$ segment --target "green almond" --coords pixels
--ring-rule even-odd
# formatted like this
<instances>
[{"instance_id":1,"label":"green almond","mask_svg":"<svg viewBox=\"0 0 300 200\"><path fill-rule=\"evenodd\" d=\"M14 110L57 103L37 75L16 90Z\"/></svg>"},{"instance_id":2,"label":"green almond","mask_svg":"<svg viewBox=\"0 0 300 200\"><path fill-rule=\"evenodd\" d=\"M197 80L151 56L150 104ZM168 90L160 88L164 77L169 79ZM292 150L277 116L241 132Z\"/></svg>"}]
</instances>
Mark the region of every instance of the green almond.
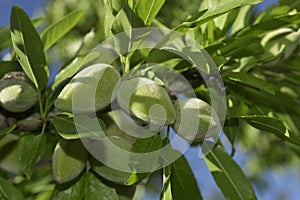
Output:
<instances>
[{"instance_id":1,"label":"green almond","mask_svg":"<svg viewBox=\"0 0 300 200\"><path fill-rule=\"evenodd\" d=\"M172 102L167 92L164 87L149 79L141 77L139 77L124 81L123 81L118 92L117 97L118 102L122 109L137 119L143 122L148 123L153 122L156 124L168 125L174 123L176 115Z\"/></svg>"},{"instance_id":2,"label":"green almond","mask_svg":"<svg viewBox=\"0 0 300 200\"><path fill-rule=\"evenodd\" d=\"M179 100L174 104L177 116L174 124L173 128L177 134L184 138L193 144L198 144L204 141L206 138L218 136L221 129L219 119L217 115L210 105L203 101L199 99L195 98L187 98L189 99Z\"/></svg>"},{"instance_id":3,"label":"green almond","mask_svg":"<svg viewBox=\"0 0 300 200\"><path fill-rule=\"evenodd\" d=\"M55 180L59 183L63 183L68 182L74 179L80 175L80 173L84 170L88 158L88 154L85 148L80 140L64 140L62 139L57 145L54 151L53 158L53 173Z\"/></svg>"},{"instance_id":4,"label":"green almond","mask_svg":"<svg viewBox=\"0 0 300 200\"><path fill-rule=\"evenodd\" d=\"M5 78L0 81L0 105L5 109L11 112L23 112L29 109L35 105L37 103L38 97L36 90L24 79L26 78L13 77L9 77L11 78Z\"/></svg>"},{"instance_id":5,"label":"green almond","mask_svg":"<svg viewBox=\"0 0 300 200\"><path fill-rule=\"evenodd\" d=\"M81 71L75 76L72 79L63 89L55 102L55 106L58 110L62 111L71 112L75 110L77 112L93 112L94 110L98 111L108 106L111 102L112 98L112 94L116 84L120 80L120 75L118 71L114 68L110 66L103 64L96 64L91 66L90 66Z\"/></svg>"}]
</instances>

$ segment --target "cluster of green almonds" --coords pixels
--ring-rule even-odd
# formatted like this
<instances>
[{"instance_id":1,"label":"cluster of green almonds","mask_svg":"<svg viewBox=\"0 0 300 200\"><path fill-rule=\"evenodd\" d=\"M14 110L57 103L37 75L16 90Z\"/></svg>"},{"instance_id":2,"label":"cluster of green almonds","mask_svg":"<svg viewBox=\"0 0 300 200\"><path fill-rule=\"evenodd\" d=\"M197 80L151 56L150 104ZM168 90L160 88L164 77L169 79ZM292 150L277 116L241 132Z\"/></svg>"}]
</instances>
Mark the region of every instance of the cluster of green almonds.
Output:
<instances>
[{"instance_id":1,"label":"cluster of green almonds","mask_svg":"<svg viewBox=\"0 0 300 200\"><path fill-rule=\"evenodd\" d=\"M100 111L110 106L112 101L117 103L118 109L103 114L99 117L105 122L105 134L114 144L125 150L129 150L135 139L135 137L129 135L122 131L118 126L120 122L116 122L114 118L116 113L124 113L138 124L158 124L164 126L171 126L177 134L194 144L199 144L209 137L220 134L220 124L217 115L208 103L196 98L189 98L181 100L172 100L167 91L163 86L150 79L143 77L135 77L130 79L122 80L119 73L114 67L106 65L94 65L79 72L62 90L55 103L57 110L72 113L76 109L76 112L87 113L92 112L93 110ZM68 142L62 141L57 146L53 157L54 175L57 181L62 183L69 181L82 172L87 161L88 153L84 151L84 147L80 147L81 143L77 141L72 141L81 151L80 159L75 157L71 158L66 158L73 152L67 152L66 147ZM111 169L92 158L89 162L96 173L109 180L114 181L120 184L125 184L131 174ZM90 88L90 84L97 82L95 89L95 104L93 109L89 106L85 107L86 103L83 99L92 98L85 95ZM78 100L82 105L80 108L74 108L73 94L82 94L82 98ZM72 168L77 168L73 172L60 170L62 163L67 163Z\"/></svg>"},{"instance_id":2,"label":"cluster of green almonds","mask_svg":"<svg viewBox=\"0 0 300 200\"><path fill-rule=\"evenodd\" d=\"M5 75L0 81L0 103L1 107L8 111L16 113L22 112L26 111L32 107L37 103L38 97L36 90L28 83L23 72L11 72L6 74Z\"/></svg>"},{"instance_id":3,"label":"cluster of green almonds","mask_svg":"<svg viewBox=\"0 0 300 200\"><path fill-rule=\"evenodd\" d=\"M106 65L95 65L78 73L64 88L58 97L55 103L56 108L60 111L71 112L75 109L84 113L92 112L93 110L100 111L108 107L112 101L116 100L120 108L128 114L135 120L144 124L153 123L172 126L176 132L189 141L199 141L203 140L207 132L213 129L217 132L220 131L218 118L216 114L209 104L197 98L189 98L181 100L172 101L166 89L161 85L150 79L142 77L135 77L131 79L120 81L120 74L114 67ZM188 125L182 128L188 132L193 132L188 124L189 121L198 121L197 133L194 138L188 133L184 133L178 130L183 123ZM86 105L87 99L92 98L84 94L95 94L95 108L90 110L91 106ZM80 108L73 108L73 96L75 92L81 95L79 102ZM90 85L96 83L95 92L85 92L91 90ZM113 92L116 87L118 92Z\"/></svg>"}]
</instances>

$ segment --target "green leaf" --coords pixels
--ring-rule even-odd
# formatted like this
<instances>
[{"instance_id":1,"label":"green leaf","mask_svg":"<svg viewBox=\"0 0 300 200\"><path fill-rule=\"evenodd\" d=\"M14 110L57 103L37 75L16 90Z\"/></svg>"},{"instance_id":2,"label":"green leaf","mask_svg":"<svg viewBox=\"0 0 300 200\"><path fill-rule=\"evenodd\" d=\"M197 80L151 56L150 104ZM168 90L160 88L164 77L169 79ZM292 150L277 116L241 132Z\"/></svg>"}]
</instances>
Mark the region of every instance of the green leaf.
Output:
<instances>
[{"instance_id":1,"label":"green leaf","mask_svg":"<svg viewBox=\"0 0 300 200\"><path fill-rule=\"evenodd\" d=\"M25 200L25 199L22 193L9 181L1 177L0 178L0 199L7 200Z\"/></svg>"},{"instance_id":2,"label":"green leaf","mask_svg":"<svg viewBox=\"0 0 300 200\"><path fill-rule=\"evenodd\" d=\"M266 131L271 132L278 134L285 134L286 130L286 129L283 123L278 119L272 117L266 116L252 115L254 116L242 116L241 118L245 120L245 121L253 126L258 129Z\"/></svg>"},{"instance_id":3,"label":"green leaf","mask_svg":"<svg viewBox=\"0 0 300 200\"><path fill-rule=\"evenodd\" d=\"M209 10L201 11L199 14L192 17L185 22L184 22L176 28L183 27L188 27L196 25L200 25L213 19L232 10L246 5L254 5L259 3L263 1L261 0L228 0L226 1L222 1L214 7L207 9Z\"/></svg>"},{"instance_id":4,"label":"green leaf","mask_svg":"<svg viewBox=\"0 0 300 200\"><path fill-rule=\"evenodd\" d=\"M170 178L171 187L173 200L192 199L194 199L201 200L202 198L200 191L193 173L187 161L184 156L182 156L176 160L172 165L172 172Z\"/></svg>"},{"instance_id":5,"label":"green leaf","mask_svg":"<svg viewBox=\"0 0 300 200\"><path fill-rule=\"evenodd\" d=\"M284 27L286 27L290 24L299 24L300 22L300 13L291 13L286 15L285 15L273 18L274 19L267 20L263 22L247 27L244 29L243 29L236 34L237 36L241 36L252 35L259 36L271 31Z\"/></svg>"},{"instance_id":6,"label":"green leaf","mask_svg":"<svg viewBox=\"0 0 300 200\"><path fill-rule=\"evenodd\" d=\"M118 195L119 200L130 200L134 199L134 196L136 191L136 187L135 185L133 186L126 186L114 184L114 189L115 187Z\"/></svg>"},{"instance_id":7,"label":"green leaf","mask_svg":"<svg viewBox=\"0 0 300 200\"><path fill-rule=\"evenodd\" d=\"M256 88L250 87L245 87L243 84L239 83L232 82L228 82L228 87L230 92L231 92L235 95L241 100L251 105L257 105L263 107L269 108L277 112L282 113L291 113L295 114L300 115L300 109L295 108L299 108L299 104L293 99L287 95L278 91L277 90L275 95L272 95L263 91L257 90Z\"/></svg>"},{"instance_id":8,"label":"green leaf","mask_svg":"<svg viewBox=\"0 0 300 200\"><path fill-rule=\"evenodd\" d=\"M241 30L249 25L250 21L250 19L252 12L251 13L253 6L243 6L245 7L241 7L237 16L232 26L231 34L233 34L240 30Z\"/></svg>"},{"instance_id":9,"label":"green leaf","mask_svg":"<svg viewBox=\"0 0 300 200\"><path fill-rule=\"evenodd\" d=\"M146 153L155 151L161 148L162 144L161 136L157 134L153 136L145 138L137 138L133 144L132 143L131 151L135 153L141 153L140 155L142 156L138 157L134 157L134 159L133 160L130 156L129 161L130 165L134 168L133 172L129 178L126 182L126 185L131 185L136 183L148 176L151 174L149 173L136 173L136 171L143 170L145 170L144 167L147 167L144 165L139 164L141 163L145 163L149 162L150 159L152 161L150 166L146 166L149 168L147 169L150 173L153 169L156 169L159 164L159 157L154 157L157 155L155 154L146 154ZM140 169L141 166L143 169Z\"/></svg>"},{"instance_id":10,"label":"green leaf","mask_svg":"<svg viewBox=\"0 0 300 200\"><path fill-rule=\"evenodd\" d=\"M107 200L119 200L118 195L115 188L111 186L104 183L100 180L93 174L91 173L87 173L86 176L85 184L84 197L85 200L94 200L98 199Z\"/></svg>"},{"instance_id":11,"label":"green leaf","mask_svg":"<svg viewBox=\"0 0 300 200\"><path fill-rule=\"evenodd\" d=\"M106 2L113 11L118 12L127 4L127 1L125 0L107 0Z\"/></svg>"},{"instance_id":12,"label":"green leaf","mask_svg":"<svg viewBox=\"0 0 300 200\"><path fill-rule=\"evenodd\" d=\"M131 150L136 153L146 153L155 151L159 149L162 145L162 141L160 135L157 134L151 137L145 138L137 138L133 144Z\"/></svg>"},{"instance_id":13,"label":"green leaf","mask_svg":"<svg viewBox=\"0 0 300 200\"><path fill-rule=\"evenodd\" d=\"M233 159L220 147L216 147L206 156L205 160L209 169L211 172L217 184L221 190L224 195L226 199L230 199L251 200L257 199L255 193L251 184L243 172Z\"/></svg>"},{"instance_id":14,"label":"green leaf","mask_svg":"<svg viewBox=\"0 0 300 200\"><path fill-rule=\"evenodd\" d=\"M161 148L162 144L162 141L160 135L156 134L154 136L145 138L137 138L133 144L131 148L131 151L137 153L146 153L152 152L157 150ZM140 157L142 158L138 161L141 163L143 163L143 160L148 158L147 155L148 154L145 154L144 157ZM158 162L158 160L153 160L153 165L155 164L154 162Z\"/></svg>"},{"instance_id":15,"label":"green leaf","mask_svg":"<svg viewBox=\"0 0 300 200\"><path fill-rule=\"evenodd\" d=\"M12 7L10 22L11 24L11 36L14 49L18 60L24 71L30 80L33 82L37 89L42 90L46 86L48 79L49 75L49 71L46 62L45 56L43 50L43 45L40 38L31 21L23 9L17 6Z\"/></svg>"},{"instance_id":16,"label":"green leaf","mask_svg":"<svg viewBox=\"0 0 300 200\"><path fill-rule=\"evenodd\" d=\"M234 143L238 133L240 132L239 119L237 118L228 118L230 119L226 119L223 129L223 130L231 144L232 144L232 148L234 148Z\"/></svg>"},{"instance_id":17,"label":"green leaf","mask_svg":"<svg viewBox=\"0 0 300 200\"><path fill-rule=\"evenodd\" d=\"M78 179L72 182L64 184L56 184L52 194L51 196L51 200L80 200L84 199L84 195L85 183L86 176L84 174L83 177L82 175L78 181Z\"/></svg>"},{"instance_id":18,"label":"green leaf","mask_svg":"<svg viewBox=\"0 0 300 200\"><path fill-rule=\"evenodd\" d=\"M7 172L9 172L13 174L18 174L16 175L22 174L22 171L20 161L19 161L21 153L20 148L19 137L13 134L8 134L10 135L6 135L0 142L0 153L1 151L0 158L0 168ZM21 133L16 133L19 134Z\"/></svg>"},{"instance_id":19,"label":"green leaf","mask_svg":"<svg viewBox=\"0 0 300 200\"><path fill-rule=\"evenodd\" d=\"M172 169L172 165L170 165L164 168L163 169L163 187L160 195L160 199L163 200L170 200L172 199L172 195L171 184L170 180Z\"/></svg>"},{"instance_id":20,"label":"green leaf","mask_svg":"<svg viewBox=\"0 0 300 200\"><path fill-rule=\"evenodd\" d=\"M262 90L266 92L274 95L275 94L275 90L272 84L269 83L262 79L256 77L250 74L242 73L236 73L232 72L226 75L226 77L230 80L244 84L258 89Z\"/></svg>"},{"instance_id":21,"label":"green leaf","mask_svg":"<svg viewBox=\"0 0 300 200\"><path fill-rule=\"evenodd\" d=\"M136 1L133 6L134 6L134 10L143 21L145 25L150 25L154 18L155 18L159 11L162 7L165 2L165 0L136 0Z\"/></svg>"},{"instance_id":22,"label":"green leaf","mask_svg":"<svg viewBox=\"0 0 300 200\"><path fill-rule=\"evenodd\" d=\"M141 19L127 6L123 7L116 16L114 21L111 25L111 27L112 33L116 34L127 30L131 30L132 28L136 28L143 27L143 23ZM116 37L115 39L117 39Z\"/></svg>"},{"instance_id":23,"label":"green leaf","mask_svg":"<svg viewBox=\"0 0 300 200\"><path fill-rule=\"evenodd\" d=\"M77 120L83 123L79 123L79 122L75 125L74 119L72 116L62 115L58 115L54 117L54 121L53 122L55 127L57 131L61 137L67 140L75 139L79 139L83 137L86 137L99 136L99 130L98 126L93 125L93 123L88 123L91 122L91 121L89 117L84 115L80 116L82 120ZM106 127L104 123L101 119L97 119L102 128ZM81 128L80 129L80 135L77 130L76 126Z\"/></svg>"},{"instance_id":24,"label":"green leaf","mask_svg":"<svg viewBox=\"0 0 300 200\"><path fill-rule=\"evenodd\" d=\"M13 126L0 130L0 142L1 140L1 139L5 137L5 136L13 131L17 126L15 123Z\"/></svg>"},{"instance_id":25,"label":"green leaf","mask_svg":"<svg viewBox=\"0 0 300 200\"><path fill-rule=\"evenodd\" d=\"M72 29L79 21L84 13L84 11L82 10L77 10L70 13L58 21L52 24L46 29L41 33L41 39L44 45L44 50L46 50L52 46L54 44L62 37Z\"/></svg>"},{"instance_id":26,"label":"green leaf","mask_svg":"<svg viewBox=\"0 0 300 200\"><path fill-rule=\"evenodd\" d=\"M74 123L74 118L70 116L62 115L58 115L54 117L53 123L59 135L63 138L68 140L69 139L79 139L80 137L77 131L76 127Z\"/></svg>"},{"instance_id":27,"label":"green leaf","mask_svg":"<svg viewBox=\"0 0 300 200\"><path fill-rule=\"evenodd\" d=\"M11 40L10 31L10 27L8 26L4 26L6 27L1 27L0 30L0 41L3 41L0 44L0 50L2 50L9 47L10 45L11 47ZM35 18L37 19L32 19L32 22L35 27L39 26L43 21L43 18Z\"/></svg>"},{"instance_id":28,"label":"green leaf","mask_svg":"<svg viewBox=\"0 0 300 200\"><path fill-rule=\"evenodd\" d=\"M154 49L151 53L146 59L148 63L159 63L169 60L179 58L181 57L177 54L166 50L156 49Z\"/></svg>"},{"instance_id":29,"label":"green leaf","mask_svg":"<svg viewBox=\"0 0 300 200\"><path fill-rule=\"evenodd\" d=\"M245 36L241 37L233 37L226 39L228 40L223 41L223 47L216 50L220 50L223 56L228 57L235 57L239 58L249 56L253 56L258 51L262 52L264 50L261 50L262 48L259 42L260 42L260 38L256 36ZM248 48L250 48L254 45L256 45L255 47L255 51Z\"/></svg>"},{"instance_id":30,"label":"green leaf","mask_svg":"<svg viewBox=\"0 0 300 200\"><path fill-rule=\"evenodd\" d=\"M71 140L67 141L65 140L61 140L57 145L54 151L53 158L53 175L55 179L58 183L65 183L70 181L74 179L80 175L80 174L84 169L87 161L88 155L87 151L83 145L80 140Z\"/></svg>"},{"instance_id":31,"label":"green leaf","mask_svg":"<svg viewBox=\"0 0 300 200\"><path fill-rule=\"evenodd\" d=\"M10 36L10 27L8 26L4 27L1 27L0 30L0 38L1 42L0 46L0 50L4 49L10 46L11 41Z\"/></svg>"},{"instance_id":32,"label":"green leaf","mask_svg":"<svg viewBox=\"0 0 300 200\"><path fill-rule=\"evenodd\" d=\"M22 169L27 178L30 179L34 169L35 163L36 163L46 144L46 138L44 134L41 134L37 136L31 135L27 135L22 138L20 148L21 146L21 157L20 161L22 166Z\"/></svg>"},{"instance_id":33,"label":"green leaf","mask_svg":"<svg viewBox=\"0 0 300 200\"><path fill-rule=\"evenodd\" d=\"M21 69L16 61L0 61L0 80L6 73L10 72L15 71L20 71Z\"/></svg>"},{"instance_id":34,"label":"green leaf","mask_svg":"<svg viewBox=\"0 0 300 200\"><path fill-rule=\"evenodd\" d=\"M273 117L257 115L252 115L250 116L241 116L241 118L254 127L260 130L266 131L274 134L278 137L282 139L299 145L300 143L300 141L295 140L294 138L290 137L289 133L286 128L282 120Z\"/></svg>"},{"instance_id":35,"label":"green leaf","mask_svg":"<svg viewBox=\"0 0 300 200\"><path fill-rule=\"evenodd\" d=\"M81 67L87 64L96 58L97 58L98 54L97 52L93 52L85 56L79 56L73 59L69 65L68 65L57 74L56 76L53 84L52 87L53 90L59 86L63 81L75 75Z\"/></svg>"},{"instance_id":36,"label":"green leaf","mask_svg":"<svg viewBox=\"0 0 300 200\"><path fill-rule=\"evenodd\" d=\"M104 19L104 33L106 38L108 38L112 36L113 35L112 33L112 29L111 31L114 22L115 20L115 15L113 14L113 10L111 5L109 1L110 0L104 0L103 2L104 6L104 10L105 14Z\"/></svg>"}]
</instances>

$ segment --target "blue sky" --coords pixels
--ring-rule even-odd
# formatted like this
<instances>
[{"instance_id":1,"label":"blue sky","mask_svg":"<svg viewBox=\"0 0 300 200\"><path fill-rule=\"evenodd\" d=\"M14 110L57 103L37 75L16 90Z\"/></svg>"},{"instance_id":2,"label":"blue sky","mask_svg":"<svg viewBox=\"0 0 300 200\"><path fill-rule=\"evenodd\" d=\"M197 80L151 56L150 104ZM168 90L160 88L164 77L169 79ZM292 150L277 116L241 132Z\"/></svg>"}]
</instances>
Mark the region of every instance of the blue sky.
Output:
<instances>
[{"instance_id":1,"label":"blue sky","mask_svg":"<svg viewBox=\"0 0 300 200\"><path fill-rule=\"evenodd\" d=\"M41 8L45 7L46 3L46 0L0 0L0 26L4 26L9 24L9 19L10 15L11 7L16 4L20 6L28 13L30 17L32 17L36 14L38 9Z\"/></svg>"}]
</instances>

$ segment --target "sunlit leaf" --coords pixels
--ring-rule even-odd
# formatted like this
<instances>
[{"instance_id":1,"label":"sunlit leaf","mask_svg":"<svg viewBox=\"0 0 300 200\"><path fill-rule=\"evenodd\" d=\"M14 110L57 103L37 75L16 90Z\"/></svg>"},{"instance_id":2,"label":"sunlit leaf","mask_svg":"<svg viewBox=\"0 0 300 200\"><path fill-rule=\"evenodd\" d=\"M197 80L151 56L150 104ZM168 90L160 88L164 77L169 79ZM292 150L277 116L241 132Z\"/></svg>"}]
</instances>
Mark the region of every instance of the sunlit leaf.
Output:
<instances>
[{"instance_id":1,"label":"sunlit leaf","mask_svg":"<svg viewBox=\"0 0 300 200\"><path fill-rule=\"evenodd\" d=\"M275 94L275 91L273 85L265 81L250 74L242 73L230 73L225 76L230 80L235 81L249 86L257 88L271 94Z\"/></svg>"},{"instance_id":2,"label":"sunlit leaf","mask_svg":"<svg viewBox=\"0 0 300 200\"><path fill-rule=\"evenodd\" d=\"M6 27L0 27L0 39L2 42L0 44L0 50L2 50L9 47L10 45L11 47L10 28L9 26L4 26ZM34 18L36 19L32 19L32 22L35 28L39 26L43 21L45 19L41 18Z\"/></svg>"},{"instance_id":3,"label":"sunlit leaf","mask_svg":"<svg viewBox=\"0 0 300 200\"><path fill-rule=\"evenodd\" d=\"M300 143L300 138L297 139L295 138L290 137L289 133L286 128L283 122L279 119L273 117L257 115L251 115L249 116L241 116L241 118L254 127L260 130L266 131L274 134L278 137L282 139L299 145Z\"/></svg>"},{"instance_id":4,"label":"sunlit leaf","mask_svg":"<svg viewBox=\"0 0 300 200\"><path fill-rule=\"evenodd\" d=\"M237 36L241 36L252 35L259 36L269 32L280 28L285 27L289 24L293 24L300 23L300 13L292 13L294 14L289 14L273 18L274 19L267 20L263 22L247 27L243 29L236 34Z\"/></svg>"},{"instance_id":5,"label":"sunlit leaf","mask_svg":"<svg viewBox=\"0 0 300 200\"><path fill-rule=\"evenodd\" d=\"M46 50L52 46L54 44L62 37L72 29L79 21L84 13L84 11L82 10L77 10L70 13L58 21L51 25L41 33L41 39L44 45L44 50Z\"/></svg>"},{"instance_id":6,"label":"sunlit leaf","mask_svg":"<svg viewBox=\"0 0 300 200\"><path fill-rule=\"evenodd\" d=\"M192 199L202 200L202 197L194 175L187 161L184 156L179 157L173 164L172 162L172 170L170 178L171 187L173 200Z\"/></svg>"},{"instance_id":7,"label":"sunlit leaf","mask_svg":"<svg viewBox=\"0 0 300 200\"><path fill-rule=\"evenodd\" d=\"M214 179L224 195L226 199L230 199L251 200L257 199L255 193L251 184L240 168L232 158L220 147L216 147L206 156L205 160L209 169L213 175Z\"/></svg>"},{"instance_id":8,"label":"sunlit leaf","mask_svg":"<svg viewBox=\"0 0 300 200\"><path fill-rule=\"evenodd\" d=\"M160 199L163 200L168 200L172 199L172 195L171 186L170 178L172 171L172 165L170 165L164 168L163 169L163 187L160 195Z\"/></svg>"},{"instance_id":9,"label":"sunlit leaf","mask_svg":"<svg viewBox=\"0 0 300 200\"><path fill-rule=\"evenodd\" d=\"M232 26L231 34L233 34L240 30L241 30L246 27L247 27L250 22L251 13L253 6L243 6L245 7L241 7L237 16Z\"/></svg>"},{"instance_id":10,"label":"sunlit leaf","mask_svg":"<svg viewBox=\"0 0 300 200\"><path fill-rule=\"evenodd\" d=\"M37 89L42 90L46 86L48 79L49 75L49 71L46 62L45 56L43 50L43 45L39 35L35 29L30 19L24 11L23 9L17 6L12 7L10 22L11 22L11 36L13 44L14 49L18 60L29 79L33 82Z\"/></svg>"},{"instance_id":11,"label":"sunlit leaf","mask_svg":"<svg viewBox=\"0 0 300 200\"><path fill-rule=\"evenodd\" d=\"M135 1L133 7L134 10L143 21L145 25L150 25L152 21L158 13L165 1L166 0L137 0L139 1Z\"/></svg>"},{"instance_id":12,"label":"sunlit leaf","mask_svg":"<svg viewBox=\"0 0 300 200\"><path fill-rule=\"evenodd\" d=\"M260 0L229 0L225 1L222 1L216 5L216 6L204 11L204 12L205 13L201 12L197 15L195 15L189 19L185 22L184 22L176 28L183 27L188 27L196 25L200 25L223 14L224 14L236 8L238 8L247 5L254 5L259 3L263 1Z\"/></svg>"}]
</instances>

